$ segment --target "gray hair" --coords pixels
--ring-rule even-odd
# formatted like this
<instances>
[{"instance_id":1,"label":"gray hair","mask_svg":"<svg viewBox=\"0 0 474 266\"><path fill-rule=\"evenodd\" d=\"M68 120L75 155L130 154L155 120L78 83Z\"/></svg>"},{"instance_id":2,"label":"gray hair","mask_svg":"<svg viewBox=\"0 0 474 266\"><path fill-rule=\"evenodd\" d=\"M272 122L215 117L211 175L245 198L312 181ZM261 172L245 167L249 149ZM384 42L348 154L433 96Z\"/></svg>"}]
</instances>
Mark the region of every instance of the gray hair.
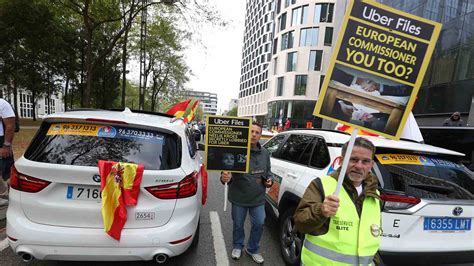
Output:
<instances>
[{"instance_id":1,"label":"gray hair","mask_svg":"<svg viewBox=\"0 0 474 266\"><path fill-rule=\"evenodd\" d=\"M375 147L373 143L369 140L365 138L361 137L357 137L355 140L354 145L355 146L364 148L369 150L372 151L372 158L375 153ZM348 140L342 147L341 155L344 157L346 153L349 142Z\"/></svg>"}]
</instances>

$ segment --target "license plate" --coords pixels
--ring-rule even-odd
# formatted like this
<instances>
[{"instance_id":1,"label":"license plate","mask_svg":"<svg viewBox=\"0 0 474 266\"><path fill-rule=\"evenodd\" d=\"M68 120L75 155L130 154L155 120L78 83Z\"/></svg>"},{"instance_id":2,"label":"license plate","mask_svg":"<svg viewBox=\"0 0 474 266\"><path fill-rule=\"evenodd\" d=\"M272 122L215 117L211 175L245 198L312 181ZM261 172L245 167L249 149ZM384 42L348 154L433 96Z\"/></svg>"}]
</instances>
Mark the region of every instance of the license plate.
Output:
<instances>
[{"instance_id":1,"label":"license plate","mask_svg":"<svg viewBox=\"0 0 474 266\"><path fill-rule=\"evenodd\" d=\"M153 212L136 212L135 215L135 220L154 220L155 218L155 213Z\"/></svg>"},{"instance_id":2,"label":"license plate","mask_svg":"<svg viewBox=\"0 0 474 266\"><path fill-rule=\"evenodd\" d=\"M429 231L471 231L471 218L464 218L444 217L424 217L424 230Z\"/></svg>"},{"instance_id":3,"label":"license plate","mask_svg":"<svg viewBox=\"0 0 474 266\"><path fill-rule=\"evenodd\" d=\"M66 198L72 200L81 200L100 201L101 199L101 195L100 188L96 186L84 186L72 185L67 187L67 193Z\"/></svg>"}]
</instances>

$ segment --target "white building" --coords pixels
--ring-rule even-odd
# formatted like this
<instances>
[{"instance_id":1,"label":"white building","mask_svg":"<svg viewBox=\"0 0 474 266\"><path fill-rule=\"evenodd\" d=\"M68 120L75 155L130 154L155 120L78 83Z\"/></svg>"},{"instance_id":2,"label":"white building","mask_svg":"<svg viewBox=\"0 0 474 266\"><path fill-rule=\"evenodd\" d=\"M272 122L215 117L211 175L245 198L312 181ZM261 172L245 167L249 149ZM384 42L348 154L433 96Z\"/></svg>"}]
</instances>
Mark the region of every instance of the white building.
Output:
<instances>
[{"instance_id":1,"label":"white building","mask_svg":"<svg viewBox=\"0 0 474 266\"><path fill-rule=\"evenodd\" d=\"M238 116L254 117L261 122L266 115L267 111L267 97L266 93L268 88L269 63L271 59L271 51L273 36L274 0L247 0L246 9L244 41L242 56L240 85L238 109Z\"/></svg>"},{"instance_id":2,"label":"white building","mask_svg":"<svg viewBox=\"0 0 474 266\"><path fill-rule=\"evenodd\" d=\"M217 115L217 105L218 101L216 93L205 92L199 91L186 90L182 93L186 99L191 98L198 99L204 114L204 118L207 114L213 115Z\"/></svg>"},{"instance_id":3,"label":"white building","mask_svg":"<svg viewBox=\"0 0 474 266\"><path fill-rule=\"evenodd\" d=\"M312 115L315 103L318 97L343 18L347 4L347 0L276 0L274 6L274 19L270 23L274 25L272 34L271 61L267 68L262 72L257 70L258 74L264 73L266 77L264 82L266 90L260 95L256 92L250 91L248 96L244 94L239 94L239 103L244 102L243 106L239 105L239 115L258 117L269 127L281 125L286 119L290 117L292 127L305 127L308 122L312 122L314 127L321 127L321 119L317 118ZM246 58L246 53L252 54L255 50L245 51L242 58ZM246 34L249 27L246 22ZM257 1L248 0L251 4ZM247 17L250 12L247 8ZM258 45L255 49L259 49Z\"/></svg>"},{"instance_id":4,"label":"white building","mask_svg":"<svg viewBox=\"0 0 474 266\"><path fill-rule=\"evenodd\" d=\"M33 101L31 93L22 89L18 89L17 100L17 106L14 106L14 100L13 93L9 94L3 87L2 92L3 98L9 102L17 111L20 118L33 118ZM52 94L49 98L42 97L36 100L35 110L37 118L41 118L48 114L59 112L64 112L64 104L62 100L62 94L60 93L57 95Z\"/></svg>"}]
</instances>

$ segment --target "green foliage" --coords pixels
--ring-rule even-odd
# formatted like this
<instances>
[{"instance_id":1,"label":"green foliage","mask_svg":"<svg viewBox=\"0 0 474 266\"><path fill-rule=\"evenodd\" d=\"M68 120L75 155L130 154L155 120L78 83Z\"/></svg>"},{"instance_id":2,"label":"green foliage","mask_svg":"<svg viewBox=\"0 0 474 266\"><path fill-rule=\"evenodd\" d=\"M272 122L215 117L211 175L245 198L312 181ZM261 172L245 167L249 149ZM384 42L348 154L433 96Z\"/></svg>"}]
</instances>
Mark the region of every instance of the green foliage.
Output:
<instances>
[{"instance_id":1,"label":"green foliage","mask_svg":"<svg viewBox=\"0 0 474 266\"><path fill-rule=\"evenodd\" d=\"M227 112L227 116L237 116L238 112L238 107L236 106L234 107L230 110Z\"/></svg>"}]
</instances>

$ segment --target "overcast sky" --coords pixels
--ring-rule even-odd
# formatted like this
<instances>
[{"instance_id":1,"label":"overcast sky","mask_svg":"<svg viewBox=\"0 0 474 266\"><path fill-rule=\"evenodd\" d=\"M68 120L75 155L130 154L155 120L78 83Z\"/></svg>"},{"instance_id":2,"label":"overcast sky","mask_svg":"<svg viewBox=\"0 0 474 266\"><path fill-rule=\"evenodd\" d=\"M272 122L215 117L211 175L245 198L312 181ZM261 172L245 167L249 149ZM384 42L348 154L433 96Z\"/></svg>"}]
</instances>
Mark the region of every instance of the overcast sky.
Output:
<instances>
[{"instance_id":1,"label":"overcast sky","mask_svg":"<svg viewBox=\"0 0 474 266\"><path fill-rule=\"evenodd\" d=\"M238 97L241 62L244 28L246 0L227 1L219 0L208 0L215 5L223 17L227 19L231 23L225 28L213 27L209 26L203 29L202 35L202 39L206 49L198 45L190 45L186 51L186 62L194 74L187 85L188 88L198 91L204 91L217 93L218 99L218 114L228 109L229 102L232 98L237 99Z\"/></svg>"}]
</instances>

